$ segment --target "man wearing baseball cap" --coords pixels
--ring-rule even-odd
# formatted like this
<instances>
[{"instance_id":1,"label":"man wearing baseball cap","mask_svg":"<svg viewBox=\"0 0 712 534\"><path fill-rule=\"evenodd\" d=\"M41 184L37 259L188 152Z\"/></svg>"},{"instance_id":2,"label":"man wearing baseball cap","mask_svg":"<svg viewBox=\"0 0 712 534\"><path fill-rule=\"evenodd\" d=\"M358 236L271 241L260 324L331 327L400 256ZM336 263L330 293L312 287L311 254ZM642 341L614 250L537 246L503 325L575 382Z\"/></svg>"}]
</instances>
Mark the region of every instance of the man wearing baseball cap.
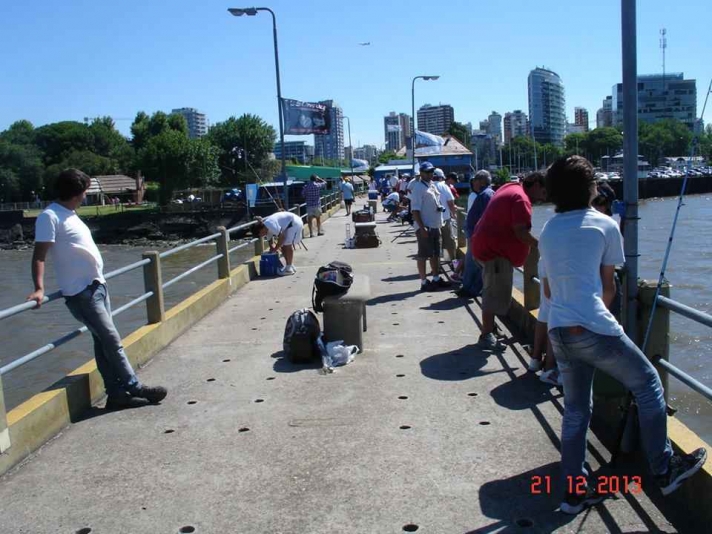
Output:
<instances>
[{"instance_id":1,"label":"man wearing baseball cap","mask_svg":"<svg viewBox=\"0 0 712 534\"><path fill-rule=\"evenodd\" d=\"M449 187L445 182L445 175L441 168L434 169L434 183L440 194L440 203L446 209L442 214L442 225L441 232L443 249L447 251L449 259L452 263L455 260L456 244L453 234L452 220L456 215L457 212L455 204L455 199Z\"/></svg>"}]
</instances>

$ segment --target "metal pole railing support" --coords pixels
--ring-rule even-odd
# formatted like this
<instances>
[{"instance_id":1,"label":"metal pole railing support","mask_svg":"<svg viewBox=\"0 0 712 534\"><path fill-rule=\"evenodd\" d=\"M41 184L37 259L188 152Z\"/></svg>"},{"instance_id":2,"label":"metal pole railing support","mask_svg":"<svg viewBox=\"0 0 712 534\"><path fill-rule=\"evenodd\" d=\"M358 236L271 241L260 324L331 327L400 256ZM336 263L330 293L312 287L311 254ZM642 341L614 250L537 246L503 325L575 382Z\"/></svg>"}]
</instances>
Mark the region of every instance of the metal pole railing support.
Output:
<instances>
[{"instance_id":1,"label":"metal pole railing support","mask_svg":"<svg viewBox=\"0 0 712 534\"><path fill-rule=\"evenodd\" d=\"M458 209L457 214L457 244L458 248L467 248L467 242L465 234L465 230L466 216L465 211Z\"/></svg>"},{"instance_id":2,"label":"metal pole railing support","mask_svg":"<svg viewBox=\"0 0 712 534\"><path fill-rule=\"evenodd\" d=\"M216 229L221 234L216 240L216 247L218 255L222 254L222 257L218 261L218 279L225 279L230 277L230 262L228 250L229 246L229 235L226 228L221 226Z\"/></svg>"},{"instance_id":3,"label":"metal pole railing support","mask_svg":"<svg viewBox=\"0 0 712 534\"><path fill-rule=\"evenodd\" d=\"M524 303L526 310L531 310L538 309L540 305L540 288L539 284L535 283L532 278L534 277L538 278L538 270L539 252L537 247L532 247L529 254L526 259L523 268L523 283Z\"/></svg>"},{"instance_id":4,"label":"metal pole railing support","mask_svg":"<svg viewBox=\"0 0 712 534\"><path fill-rule=\"evenodd\" d=\"M6 411L4 397L4 393L2 383L2 378L0 375L0 455L10 449L11 443L7 421Z\"/></svg>"},{"instance_id":5,"label":"metal pole railing support","mask_svg":"<svg viewBox=\"0 0 712 534\"><path fill-rule=\"evenodd\" d=\"M652 326L645 351L646 356L652 361L656 361L658 357L669 362L670 311L662 306L657 306L654 315ZM640 280L638 284L638 299L639 311L637 326L639 336L638 339L643 339L649 322L657 287L657 281ZM668 373L661 366L657 366L665 392L666 401L668 398ZM670 294L670 285L666 280L660 287L660 295L669 298Z\"/></svg>"},{"instance_id":6,"label":"metal pole railing support","mask_svg":"<svg viewBox=\"0 0 712 534\"><path fill-rule=\"evenodd\" d=\"M142 259L149 259L151 262L143 266L145 291L154 293L151 297L146 300L147 317L149 325L165 321L165 311L163 290L162 285L161 262L158 251L147 251L142 254Z\"/></svg>"}]
</instances>

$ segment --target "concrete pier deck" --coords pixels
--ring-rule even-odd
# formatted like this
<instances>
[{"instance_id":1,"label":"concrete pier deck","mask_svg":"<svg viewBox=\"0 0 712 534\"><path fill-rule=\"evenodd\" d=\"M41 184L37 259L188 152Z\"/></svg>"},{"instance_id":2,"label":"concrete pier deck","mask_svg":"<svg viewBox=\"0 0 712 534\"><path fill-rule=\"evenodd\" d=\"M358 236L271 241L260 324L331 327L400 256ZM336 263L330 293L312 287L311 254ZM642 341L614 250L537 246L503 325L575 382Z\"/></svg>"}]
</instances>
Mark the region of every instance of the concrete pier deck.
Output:
<instances>
[{"instance_id":1,"label":"concrete pier deck","mask_svg":"<svg viewBox=\"0 0 712 534\"><path fill-rule=\"evenodd\" d=\"M640 532L692 532L684 516L687 504L669 498L661 509L657 492L643 476L643 494L619 494L575 518L557 512L561 487L558 482L559 440L563 402L561 391L547 387L526 371L524 350L506 329L509 347L502 355L486 354L475 348L480 310L476 302L458 299L450 292L420 293L413 256L417 245L411 231L393 241L405 227L385 223L385 215L378 216L382 245L379 249L343 250L346 219L342 211L325 224L326 236L304 240L309 250L296 252L297 276L252 281L157 356L139 375L146 384L166 384L170 393L164 404L110 414L97 407L0 481L0 533L156 534L161 533L347 533ZM316 368L294 367L279 357L285 320L293 310L310 306L312 279L318 266L335 258L352 264L356 272L370 276L372 293L364 351L352 364L326 376ZM590 433L589 455L594 471L610 454ZM533 476L542 477L541 494L532 494ZM549 495L545 477L552 479Z\"/></svg>"}]
</instances>

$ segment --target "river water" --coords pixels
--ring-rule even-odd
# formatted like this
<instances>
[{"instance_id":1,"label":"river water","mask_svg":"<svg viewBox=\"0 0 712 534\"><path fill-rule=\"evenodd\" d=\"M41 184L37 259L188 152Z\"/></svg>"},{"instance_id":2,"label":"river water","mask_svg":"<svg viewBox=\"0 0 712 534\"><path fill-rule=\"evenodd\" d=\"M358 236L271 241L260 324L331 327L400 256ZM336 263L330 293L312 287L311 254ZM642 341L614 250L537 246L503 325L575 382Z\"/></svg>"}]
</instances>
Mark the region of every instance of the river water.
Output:
<instances>
[{"instance_id":1,"label":"river water","mask_svg":"<svg viewBox=\"0 0 712 534\"><path fill-rule=\"evenodd\" d=\"M672 284L672 298L704 312L712 313L712 283L709 277L712 253L712 195L687 196L679 221L666 275ZM82 336L3 377L6 404L11 409L87 361L93 355L90 336ZM78 327L60 300L32 312L27 312L0 322L0 364L5 364ZM671 362L707 385L712 387L712 329L672 313L671 318ZM676 206L676 198L642 201L640 208L640 277L657 281ZM31 289L29 270L31 251L0 251L0 309L22 302ZM712 442L712 405L671 377L670 382L670 404L678 410L678 416L708 441ZM210 265L167 289L165 294L166 304L169 308L216 279L218 266ZM162 260L164 282L208 258L214 251L214 244L194 248ZM116 308L143 293L142 270L135 270L110 281L112 306ZM141 250L135 247L117 246L101 246L107 272L140 259ZM119 315L116 322L120 333L124 336L146 323L145 306L141 304ZM554 214L551 206L537 206L534 212L533 229L538 234L546 221ZM230 256L234 265L250 256L252 252L249 246ZM50 267L46 287L52 289L56 287Z\"/></svg>"}]
</instances>

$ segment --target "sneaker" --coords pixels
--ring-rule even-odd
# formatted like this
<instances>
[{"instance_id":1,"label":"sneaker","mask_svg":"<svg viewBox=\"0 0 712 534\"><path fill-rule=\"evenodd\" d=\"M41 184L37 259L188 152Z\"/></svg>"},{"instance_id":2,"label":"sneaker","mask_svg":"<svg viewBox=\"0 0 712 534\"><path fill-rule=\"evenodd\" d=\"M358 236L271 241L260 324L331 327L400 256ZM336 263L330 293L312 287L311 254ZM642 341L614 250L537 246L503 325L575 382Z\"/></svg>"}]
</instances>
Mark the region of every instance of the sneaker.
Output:
<instances>
[{"instance_id":1,"label":"sneaker","mask_svg":"<svg viewBox=\"0 0 712 534\"><path fill-rule=\"evenodd\" d=\"M441 288L444 289L449 288L453 285L450 282L442 278L438 278L437 280L433 279L431 283L437 288Z\"/></svg>"},{"instance_id":2,"label":"sneaker","mask_svg":"<svg viewBox=\"0 0 712 534\"><path fill-rule=\"evenodd\" d=\"M137 392L132 396L140 398L145 399L151 403L154 404L160 403L167 395L167 389L163 387L159 386L151 387L145 386L141 386Z\"/></svg>"},{"instance_id":3,"label":"sneaker","mask_svg":"<svg viewBox=\"0 0 712 534\"><path fill-rule=\"evenodd\" d=\"M281 276L286 276L293 275L297 272L293 265L288 265L278 271L278 275Z\"/></svg>"},{"instance_id":4,"label":"sneaker","mask_svg":"<svg viewBox=\"0 0 712 534\"><path fill-rule=\"evenodd\" d=\"M430 280L426 279L425 281L421 283L420 291L424 292L428 292L435 291L437 288Z\"/></svg>"},{"instance_id":5,"label":"sneaker","mask_svg":"<svg viewBox=\"0 0 712 534\"><path fill-rule=\"evenodd\" d=\"M117 411L126 409L138 408L147 406L150 403L145 399L127 394L122 395L108 396L104 409L107 411Z\"/></svg>"},{"instance_id":6,"label":"sneaker","mask_svg":"<svg viewBox=\"0 0 712 534\"><path fill-rule=\"evenodd\" d=\"M674 454L670 460L667 474L656 476L656 480L662 492L665 497L680 487L685 480L693 476L705 463L707 456L706 448L699 448L688 455Z\"/></svg>"},{"instance_id":7,"label":"sneaker","mask_svg":"<svg viewBox=\"0 0 712 534\"><path fill-rule=\"evenodd\" d=\"M321 231L316 235L321 236L325 235L324 234L324 233L325 232Z\"/></svg>"},{"instance_id":8,"label":"sneaker","mask_svg":"<svg viewBox=\"0 0 712 534\"><path fill-rule=\"evenodd\" d=\"M486 350L504 350L505 346L499 342L499 341L492 332L485 335L480 335L480 336L476 345L478 348Z\"/></svg>"},{"instance_id":9,"label":"sneaker","mask_svg":"<svg viewBox=\"0 0 712 534\"><path fill-rule=\"evenodd\" d=\"M598 493L595 489L588 487L585 494L575 494L567 493L563 501L560 506L560 510L566 514L575 515L581 512L586 508L602 502L606 496Z\"/></svg>"},{"instance_id":10,"label":"sneaker","mask_svg":"<svg viewBox=\"0 0 712 534\"><path fill-rule=\"evenodd\" d=\"M539 378L542 382L556 387L560 387L564 385L563 384L560 374L556 368L554 368L547 371L542 372Z\"/></svg>"},{"instance_id":11,"label":"sneaker","mask_svg":"<svg viewBox=\"0 0 712 534\"><path fill-rule=\"evenodd\" d=\"M537 359L530 357L528 367L528 371L533 372L537 372L542 369L543 365L543 359Z\"/></svg>"}]
</instances>

